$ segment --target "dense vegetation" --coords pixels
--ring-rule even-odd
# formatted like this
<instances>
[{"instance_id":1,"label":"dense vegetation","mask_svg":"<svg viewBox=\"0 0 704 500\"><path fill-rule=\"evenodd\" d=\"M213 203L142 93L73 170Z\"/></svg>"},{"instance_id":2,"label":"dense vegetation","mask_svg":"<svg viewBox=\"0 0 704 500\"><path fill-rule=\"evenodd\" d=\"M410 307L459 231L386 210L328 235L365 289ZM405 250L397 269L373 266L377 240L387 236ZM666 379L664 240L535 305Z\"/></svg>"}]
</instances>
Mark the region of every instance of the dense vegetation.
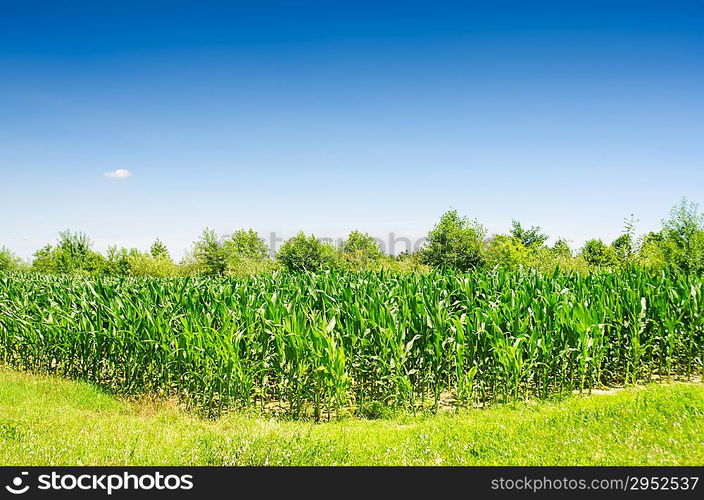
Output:
<instances>
[{"instance_id":1,"label":"dense vegetation","mask_svg":"<svg viewBox=\"0 0 704 500\"><path fill-rule=\"evenodd\" d=\"M389 406L435 408L440 404L459 406L480 402L512 400L666 376L701 374L704 349L704 280L688 273L652 273L634 268L615 272L545 274L534 271L441 272L398 274L372 272L281 273L240 278L155 278L56 276L24 273L0 274L0 359L17 368L87 380L121 393L155 392L173 395L213 413L232 406L271 408L296 416L354 410L367 415Z\"/></svg>"},{"instance_id":2,"label":"dense vegetation","mask_svg":"<svg viewBox=\"0 0 704 500\"><path fill-rule=\"evenodd\" d=\"M148 251L110 247L104 255L91 249L91 240L84 233L62 232L56 244L48 244L36 252L29 263L22 262L8 248L0 247L0 270L20 270L59 274L148 276L163 277L188 276L242 276L266 274L281 270L318 272L324 270L386 270L398 273L427 272L434 268L462 271L499 268L534 268L544 272L552 272L556 268L583 273L593 270L626 268L634 265L651 270L673 269L696 274L704 274L704 214L700 213L697 205L683 200L663 222L661 230L637 237L635 233L635 221L632 217L626 220L622 234L609 245L598 239L589 240L575 253L565 240L559 239L548 247L548 235L542 233L539 227L524 228L518 221L513 221L510 233L487 236L487 231L479 222L460 216L454 209L444 213L419 251L395 256L385 255L375 238L357 231L351 232L345 241L337 244L300 233L284 243L273 258L268 247L253 230L240 230L223 239L212 230L206 229L181 262L175 263L166 247L158 238Z\"/></svg>"},{"instance_id":3,"label":"dense vegetation","mask_svg":"<svg viewBox=\"0 0 704 500\"><path fill-rule=\"evenodd\" d=\"M443 215L418 252L395 257L384 255L374 239L355 230L338 246L301 233L283 243L274 260L254 230L242 230L223 240L207 229L180 264L174 263L166 246L157 239L148 252L111 248L105 256L92 250L89 238L81 233L61 232L59 242L37 251L31 264L24 264L5 248L0 255L0 360L14 367L92 381L125 395L151 391L176 396L213 414L231 406L258 407L298 416L353 411L371 415L387 407L432 408L511 400L669 376L701 374L704 345L704 217L695 205L684 201L674 208L660 231L636 239L633 220L627 220L623 234L610 245L590 239L576 255L562 239L549 247L539 227L526 228L514 220L510 234L487 237L484 227L452 210Z\"/></svg>"}]
</instances>

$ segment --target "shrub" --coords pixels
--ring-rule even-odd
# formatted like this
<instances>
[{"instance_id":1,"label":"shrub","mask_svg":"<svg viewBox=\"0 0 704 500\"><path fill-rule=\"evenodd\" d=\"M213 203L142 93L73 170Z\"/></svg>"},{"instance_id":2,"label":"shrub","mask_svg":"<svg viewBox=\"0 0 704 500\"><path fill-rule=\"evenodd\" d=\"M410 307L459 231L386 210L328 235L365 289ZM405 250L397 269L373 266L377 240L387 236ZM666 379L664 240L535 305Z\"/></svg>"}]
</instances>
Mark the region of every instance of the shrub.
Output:
<instances>
[{"instance_id":1,"label":"shrub","mask_svg":"<svg viewBox=\"0 0 704 500\"><path fill-rule=\"evenodd\" d=\"M422 256L417 252L413 253L403 252L396 257L390 256L385 256L378 260L375 270L386 271L396 274L409 274L414 273L423 274L427 274L433 271L431 267L423 263Z\"/></svg>"},{"instance_id":2,"label":"shrub","mask_svg":"<svg viewBox=\"0 0 704 500\"><path fill-rule=\"evenodd\" d=\"M235 256L243 258L249 258L261 260L269 258L269 250L266 244L253 229L246 230L242 229L232 234L230 238L224 242L224 249L227 256Z\"/></svg>"},{"instance_id":3,"label":"shrub","mask_svg":"<svg viewBox=\"0 0 704 500\"><path fill-rule=\"evenodd\" d=\"M538 226L534 226L529 229L523 228L520 222L513 219L512 224L511 235L527 248L530 248L543 246L549 237L548 235L540 232L541 228Z\"/></svg>"},{"instance_id":4,"label":"shrub","mask_svg":"<svg viewBox=\"0 0 704 500\"><path fill-rule=\"evenodd\" d=\"M226 269L226 254L224 246L218 237L216 231L206 228L203 232L200 239L194 243L193 255L204 275L223 275Z\"/></svg>"},{"instance_id":5,"label":"shrub","mask_svg":"<svg viewBox=\"0 0 704 500\"><path fill-rule=\"evenodd\" d=\"M441 216L440 221L429 233L421 252L424 263L437 268L445 268L461 270L467 270L479 267L484 264L484 239L486 232L483 226L476 221L471 221L465 217L460 217L456 210L450 210Z\"/></svg>"},{"instance_id":6,"label":"shrub","mask_svg":"<svg viewBox=\"0 0 704 500\"><path fill-rule=\"evenodd\" d=\"M671 210L669 219L664 220L662 233L663 237L662 247L666 260L670 263L686 272L692 272L699 273L704 272L704 214L700 213L697 205L684 199Z\"/></svg>"},{"instance_id":7,"label":"shrub","mask_svg":"<svg viewBox=\"0 0 704 500\"><path fill-rule=\"evenodd\" d=\"M0 271L15 270L19 268L21 264L21 259L20 259L10 251L7 247L3 246L4 247L0 247Z\"/></svg>"},{"instance_id":8,"label":"shrub","mask_svg":"<svg viewBox=\"0 0 704 500\"><path fill-rule=\"evenodd\" d=\"M171 261L171 257L169 252L166 246L157 238L150 248L150 253L153 258L159 258L166 259Z\"/></svg>"},{"instance_id":9,"label":"shrub","mask_svg":"<svg viewBox=\"0 0 704 500\"><path fill-rule=\"evenodd\" d=\"M226 269L225 273L229 276L236 276L241 277L253 275L270 273L279 269L280 265L269 257L269 250L266 244L253 229L246 230L242 229L235 232L224 244L224 248L226 263Z\"/></svg>"},{"instance_id":10,"label":"shrub","mask_svg":"<svg viewBox=\"0 0 704 500\"><path fill-rule=\"evenodd\" d=\"M328 269L340 267L340 260L336 250L331 244L320 241L314 235L306 236L303 232L299 232L297 235L287 240L282 246L277 255L277 258L286 269L290 271L308 271L315 272L324 269Z\"/></svg>"},{"instance_id":11,"label":"shrub","mask_svg":"<svg viewBox=\"0 0 704 500\"><path fill-rule=\"evenodd\" d=\"M368 234L357 231L352 231L344 242L340 245L340 254L345 263L348 268L353 270L372 269L376 268L383 256L381 249L377 241Z\"/></svg>"},{"instance_id":12,"label":"shrub","mask_svg":"<svg viewBox=\"0 0 704 500\"><path fill-rule=\"evenodd\" d=\"M613 248L606 245L599 239L592 239L587 241L581 251L581 255L586 261L590 265L598 267L608 267L616 264L617 258Z\"/></svg>"},{"instance_id":13,"label":"shrub","mask_svg":"<svg viewBox=\"0 0 704 500\"><path fill-rule=\"evenodd\" d=\"M159 253L155 258L152 253L144 253L133 251L127 257L127 274L134 276L172 277L178 275L178 268L169 257Z\"/></svg>"},{"instance_id":14,"label":"shrub","mask_svg":"<svg viewBox=\"0 0 704 500\"><path fill-rule=\"evenodd\" d=\"M529 264L530 251L522 242L521 240L513 236L503 235L496 235L488 242L486 254L486 262L489 267L497 267L515 268Z\"/></svg>"}]
</instances>

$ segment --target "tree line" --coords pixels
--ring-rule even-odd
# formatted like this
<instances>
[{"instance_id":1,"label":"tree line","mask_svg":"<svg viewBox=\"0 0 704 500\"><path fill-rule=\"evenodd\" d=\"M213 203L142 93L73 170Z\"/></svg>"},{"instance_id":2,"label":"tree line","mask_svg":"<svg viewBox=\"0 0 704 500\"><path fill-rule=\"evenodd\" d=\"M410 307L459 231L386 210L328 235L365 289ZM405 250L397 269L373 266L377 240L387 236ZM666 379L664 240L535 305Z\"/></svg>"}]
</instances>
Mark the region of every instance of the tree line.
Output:
<instances>
[{"instance_id":1,"label":"tree line","mask_svg":"<svg viewBox=\"0 0 704 500\"><path fill-rule=\"evenodd\" d=\"M174 261L167 247L158 239L145 251L112 246L103 254L92 249L92 242L85 233L67 231L61 232L56 244L48 244L36 251L29 262L24 262L5 247L0 248L0 270L23 270L35 272L97 275L164 276L244 276L284 270L294 272L316 272L329 269L364 270L387 270L391 272L428 272L434 268L464 271L491 268L534 268L548 273L557 269L586 273L593 269L609 269L632 266L654 269L675 269L690 273L704 273L704 216L697 204L684 200L674 206L659 231L637 236L634 217L626 219L621 235L609 244L599 239L590 239L575 253L563 238L547 246L549 237L538 226L526 227L514 219L509 233L488 235L485 226L451 209L443 214L419 250L394 256L384 254L376 240L366 233L353 230L343 242L335 244L301 232L284 242L273 259L266 244L253 229L242 229L223 239L214 230L206 229L180 262Z\"/></svg>"}]
</instances>

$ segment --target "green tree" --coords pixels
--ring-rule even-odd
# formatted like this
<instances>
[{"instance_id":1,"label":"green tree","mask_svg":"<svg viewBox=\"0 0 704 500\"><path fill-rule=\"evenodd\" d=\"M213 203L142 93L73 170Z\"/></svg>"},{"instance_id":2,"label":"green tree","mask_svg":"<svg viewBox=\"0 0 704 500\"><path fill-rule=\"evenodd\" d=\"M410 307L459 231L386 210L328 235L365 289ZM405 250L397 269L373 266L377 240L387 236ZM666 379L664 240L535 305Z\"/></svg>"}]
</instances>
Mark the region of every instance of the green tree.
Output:
<instances>
[{"instance_id":1,"label":"green tree","mask_svg":"<svg viewBox=\"0 0 704 500\"><path fill-rule=\"evenodd\" d=\"M482 266L484 262L484 239L486 232L483 226L476 221L472 221L465 217L460 217L455 209L448 211L442 215L439 222L429 233L421 252L424 263L437 268L450 268L464 271Z\"/></svg>"},{"instance_id":2,"label":"green tree","mask_svg":"<svg viewBox=\"0 0 704 500\"><path fill-rule=\"evenodd\" d=\"M21 260L12 252L7 247L3 246L4 247L0 247L0 271L13 270L18 269L21 264Z\"/></svg>"},{"instance_id":3,"label":"green tree","mask_svg":"<svg viewBox=\"0 0 704 500\"><path fill-rule=\"evenodd\" d=\"M286 269L290 271L305 271L316 272L325 269L339 267L339 260L335 248L328 243L322 242L313 235L307 236L301 231L297 235L287 240L281 247L277 255L277 259L281 262Z\"/></svg>"},{"instance_id":4,"label":"green tree","mask_svg":"<svg viewBox=\"0 0 704 500\"><path fill-rule=\"evenodd\" d=\"M613 265L616 263L616 255L613 249L605 244L601 239L592 239L587 241L581 251L581 255L589 265L597 267L605 267Z\"/></svg>"},{"instance_id":5,"label":"green tree","mask_svg":"<svg viewBox=\"0 0 704 500\"><path fill-rule=\"evenodd\" d=\"M230 276L246 276L273 272L278 268L278 264L273 261L269 255L269 250L266 244L253 229L246 230L242 229L232 234L224 243L224 249L226 257L226 273Z\"/></svg>"},{"instance_id":6,"label":"green tree","mask_svg":"<svg viewBox=\"0 0 704 500\"><path fill-rule=\"evenodd\" d=\"M33 259L30 268L32 271L46 273L53 273L57 271L54 249L50 243L33 253Z\"/></svg>"},{"instance_id":7,"label":"green tree","mask_svg":"<svg viewBox=\"0 0 704 500\"><path fill-rule=\"evenodd\" d=\"M340 254L349 268L357 270L370 268L379 262L383 255L378 242L368 234L355 230L350 233L347 238L340 246Z\"/></svg>"},{"instance_id":8,"label":"green tree","mask_svg":"<svg viewBox=\"0 0 704 500\"><path fill-rule=\"evenodd\" d=\"M253 229L246 230L242 229L235 232L225 241L224 246L226 254L242 258L265 259L269 257L269 250L266 244Z\"/></svg>"},{"instance_id":9,"label":"green tree","mask_svg":"<svg viewBox=\"0 0 704 500\"><path fill-rule=\"evenodd\" d=\"M622 264L629 262L634 253L634 243L630 234L624 233L618 237L612 242L611 247L616 258L619 263Z\"/></svg>"},{"instance_id":10,"label":"green tree","mask_svg":"<svg viewBox=\"0 0 704 500\"><path fill-rule=\"evenodd\" d=\"M572 258L572 251L567 241L563 238L559 238L554 244L551 249L554 254L559 257L566 258Z\"/></svg>"},{"instance_id":11,"label":"green tree","mask_svg":"<svg viewBox=\"0 0 704 500\"><path fill-rule=\"evenodd\" d=\"M150 249L150 253L153 258L158 259L163 259L171 261L171 257L167 247L161 240L157 238L152 245Z\"/></svg>"},{"instance_id":12,"label":"green tree","mask_svg":"<svg viewBox=\"0 0 704 500\"><path fill-rule=\"evenodd\" d=\"M667 262L687 272L704 272L704 214L700 213L698 204L689 202L685 198L671 210L669 218L663 221L663 249Z\"/></svg>"},{"instance_id":13,"label":"green tree","mask_svg":"<svg viewBox=\"0 0 704 500\"><path fill-rule=\"evenodd\" d=\"M34 253L31 270L39 272L60 273L99 274L105 272L106 260L100 253L91 250L92 242L84 232L72 232L67 230L59 233L59 237L56 246L47 245Z\"/></svg>"},{"instance_id":14,"label":"green tree","mask_svg":"<svg viewBox=\"0 0 704 500\"><path fill-rule=\"evenodd\" d=\"M648 268L661 270L667 267L667 258L665 250L665 241L662 232L651 232L644 236L638 250L636 258L639 265Z\"/></svg>"},{"instance_id":15,"label":"green tree","mask_svg":"<svg viewBox=\"0 0 704 500\"><path fill-rule=\"evenodd\" d=\"M119 248L116 246L110 246L107 251L105 269L105 274L116 275L128 275L130 267L129 262L130 255L133 255L137 252L136 249L129 250L123 247Z\"/></svg>"},{"instance_id":16,"label":"green tree","mask_svg":"<svg viewBox=\"0 0 704 500\"><path fill-rule=\"evenodd\" d=\"M59 233L59 238L56 245L54 258L56 265L56 271L60 273L70 273L84 270L88 265L87 259L91 250L92 242L84 232L73 232L67 230ZM94 261L95 257L91 256Z\"/></svg>"},{"instance_id":17,"label":"green tree","mask_svg":"<svg viewBox=\"0 0 704 500\"><path fill-rule=\"evenodd\" d=\"M203 232L200 239L194 243L194 247L193 254L202 269L203 273L209 275L223 275L226 269L226 255L224 246L218 237L217 233L213 230L206 228Z\"/></svg>"},{"instance_id":18,"label":"green tree","mask_svg":"<svg viewBox=\"0 0 704 500\"><path fill-rule=\"evenodd\" d=\"M178 275L178 268L169 257L159 253L155 258L151 253L141 252L134 250L130 252L126 255L127 267L127 273L132 276L170 277Z\"/></svg>"},{"instance_id":19,"label":"green tree","mask_svg":"<svg viewBox=\"0 0 704 500\"><path fill-rule=\"evenodd\" d=\"M528 229L522 227L521 223L516 220L512 220L512 227L510 234L519 241L527 248L543 246L549 237L548 235L540 232L541 228L538 226L534 226Z\"/></svg>"},{"instance_id":20,"label":"green tree","mask_svg":"<svg viewBox=\"0 0 704 500\"><path fill-rule=\"evenodd\" d=\"M514 268L528 264L530 254L530 250L523 244L521 240L513 236L498 234L492 237L488 243L486 254L486 261L489 266L494 267Z\"/></svg>"}]
</instances>

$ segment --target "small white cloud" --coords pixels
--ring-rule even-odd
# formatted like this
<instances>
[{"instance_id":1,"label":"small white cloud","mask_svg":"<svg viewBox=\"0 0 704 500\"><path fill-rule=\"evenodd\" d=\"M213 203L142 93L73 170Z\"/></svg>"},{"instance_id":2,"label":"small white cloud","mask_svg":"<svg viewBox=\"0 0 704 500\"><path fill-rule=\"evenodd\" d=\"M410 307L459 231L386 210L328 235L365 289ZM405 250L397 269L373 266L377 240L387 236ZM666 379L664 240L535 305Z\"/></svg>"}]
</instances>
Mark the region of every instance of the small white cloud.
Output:
<instances>
[{"instance_id":1,"label":"small white cloud","mask_svg":"<svg viewBox=\"0 0 704 500\"><path fill-rule=\"evenodd\" d=\"M129 177L132 175L130 171L125 169L116 169L116 170L109 172L105 173L104 175L109 178L120 179L124 179Z\"/></svg>"}]
</instances>

